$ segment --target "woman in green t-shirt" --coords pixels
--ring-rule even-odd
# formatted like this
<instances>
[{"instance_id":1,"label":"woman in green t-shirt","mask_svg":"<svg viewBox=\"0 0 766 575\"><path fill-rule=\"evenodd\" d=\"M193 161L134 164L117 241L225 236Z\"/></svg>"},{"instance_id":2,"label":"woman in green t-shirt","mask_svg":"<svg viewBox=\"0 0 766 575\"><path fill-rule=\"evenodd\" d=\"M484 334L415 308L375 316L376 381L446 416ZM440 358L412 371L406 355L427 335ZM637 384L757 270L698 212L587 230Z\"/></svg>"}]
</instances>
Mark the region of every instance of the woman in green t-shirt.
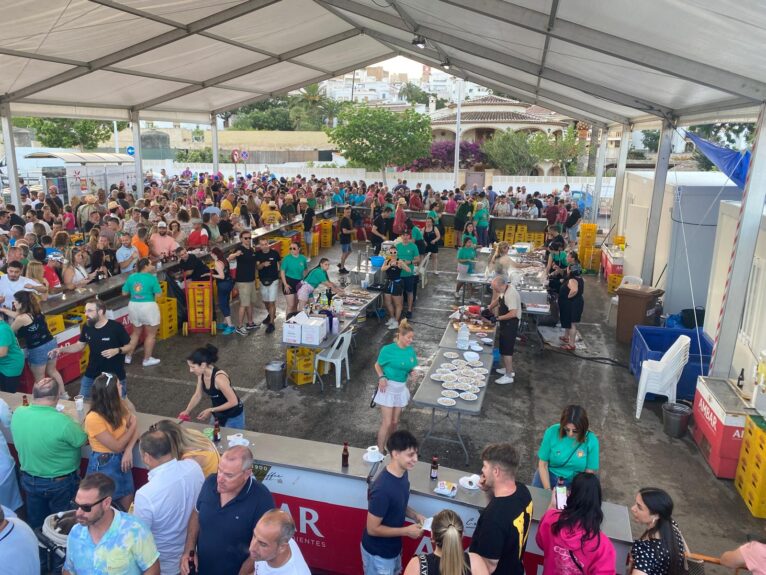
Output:
<instances>
[{"instance_id":1,"label":"woman in green t-shirt","mask_svg":"<svg viewBox=\"0 0 766 575\"><path fill-rule=\"evenodd\" d=\"M129 321L133 326L130 342L131 351L125 358L125 363L130 363L132 359L132 353L137 347L142 331L145 335L143 346L144 355L143 366L147 367L159 364L160 360L151 356L156 342L156 335L161 319L159 307L155 298L163 292L154 272L154 268L149 258L141 258L136 265L136 271L128 277L122 288L122 293L130 295L128 310Z\"/></svg>"},{"instance_id":2,"label":"woman in green t-shirt","mask_svg":"<svg viewBox=\"0 0 766 575\"><path fill-rule=\"evenodd\" d=\"M477 256L472 237L468 236L463 239L462 247L457 250L457 269L458 275L463 272L468 273L473 273L473 271ZM465 282L456 282L455 297L459 298Z\"/></svg>"},{"instance_id":3,"label":"woman in green t-shirt","mask_svg":"<svg viewBox=\"0 0 766 575\"><path fill-rule=\"evenodd\" d=\"M306 274L308 266L308 261L306 257L300 253L300 247L295 243L290 243L289 254L282 259L280 269L281 282L286 300L286 319L289 319L297 313L297 296L299 285Z\"/></svg>"},{"instance_id":4,"label":"woman in green t-shirt","mask_svg":"<svg viewBox=\"0 0 766 575\"><path fill-rule=\"evenodd\" d=\"M375 371L378 375L377 390L373 400L381 409L381 423L377 436L377 445L380 451L384 453L387 439L397 428L402 409L409 403L410 394L406 384L409 374L417 365L417 356L412 344L414 337L414 330L404 318L399 325L396 341L383 347L374 366Z\"/></svg>"},{"instance_id":5,"label":"woman in green t-shirt","mask_svg":"<svg viewBox=\"0 0 766 575\"><path fill-rule=\"evenodd\" d=\"M461 239L460 245L463 245L466 238L470 238L474 246L478 245L476 228L474 222L466 222L464 230Z\"/></svg>"},{"instance_id":6,"label":"woman in green t-shirt","mask_svg":"<svg viewBox=\"0 0 766 575\"><path fill-rule=\"evenodd\" d=\"M488 245L489 216L489 212L484 203L480 203L473 216L473 220L475 224L479 245L484 246Z\"/></svg>"},{"instance_id":7,"label":"woman in green t-shirt","mask_svg":"<svg viewBox=\"0 0 766 575\"><path fill-rule=\"evenodd\" d=\"M581 472L596 473L599 468L599 442L597 437L589 428L588 416L585 409L577 405L569 405L563 410L559 424L551 425L545 432L538 453L539 463L532 482L534 486L549 489L555 487L561 478L568 487L576 474Z\"/></svg>"},{"instance_id":8,"label":"woman in green t-shirt","mask_svg":"<svg viewBox=\"0 0 766 575\"><path fill-rule=\"evenodd\" d=\"M298 309L304 309L312 293L318 288L323 285L337 294L344 293L342 288L341 288L329 280L328 272L330 265L329 259L323 257L317 266L309 272L301 283L297 293L298 305Z\"/></svg>"}]
</instances>

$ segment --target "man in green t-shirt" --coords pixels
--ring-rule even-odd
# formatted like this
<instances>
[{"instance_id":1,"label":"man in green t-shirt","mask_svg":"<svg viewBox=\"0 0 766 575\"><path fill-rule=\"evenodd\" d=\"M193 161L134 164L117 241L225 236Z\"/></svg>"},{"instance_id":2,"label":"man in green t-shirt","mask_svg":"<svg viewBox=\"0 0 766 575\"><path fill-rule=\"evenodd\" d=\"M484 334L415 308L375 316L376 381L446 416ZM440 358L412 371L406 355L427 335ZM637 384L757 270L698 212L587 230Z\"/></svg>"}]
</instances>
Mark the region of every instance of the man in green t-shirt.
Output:
<instances>
[{"instance_id":1,"label":"man in green t-shirt","mask_svg":"<svg viewBox=\"0 0 766 575\"><path fill-rule=\"evenodd\" d=\"M14 393L17 391L24 365L24 354L19 346L18 341L9 324L4 321L0 321L0 390L5 392Z\"/></svg>"},{"instance_id":2,"label":"man in green t-shirt","mask_svg":"<svg viewBox=\"0 0 766 575\"><path fill-rule=\"evenodd\" d=\"M40 528L48 515L70 509L70 502L76 494L81 460L81 448L88 438L78 423L66 414L58 412L56 408L59 392L58 384L51 378L45 378L34 384L33 399L31 406L15 408L11 422L11 431L19 458L21 474L21 485L26 494L27 516L29 525L34 529Z\"/></svg>"},{"instance_id":3,"label":"man in green t-shirt","mask_svg":"<svg viewBox=\"0 0 766 575\"><path fill-rule=\"evenodd\" d=\"M401 275L402 285L406 294L407 310L402 313L407 319L411 319L416 291L416 286L418 277L416 272L420 259L418 248L412 241L411 232L407 230L399 236L401 242L396 245L398 259L409 265L409 272L402 268Z\"/></svg>"}]
</instances>

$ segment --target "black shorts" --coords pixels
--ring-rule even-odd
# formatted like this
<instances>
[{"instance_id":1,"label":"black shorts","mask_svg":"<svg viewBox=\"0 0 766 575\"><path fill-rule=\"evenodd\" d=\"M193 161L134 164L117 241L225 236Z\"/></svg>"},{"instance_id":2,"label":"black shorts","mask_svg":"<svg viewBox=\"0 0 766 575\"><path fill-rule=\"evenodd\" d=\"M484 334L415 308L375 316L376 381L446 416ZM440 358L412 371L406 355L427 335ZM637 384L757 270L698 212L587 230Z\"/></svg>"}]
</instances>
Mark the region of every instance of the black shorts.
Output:
<instances>
[{"instance_id":1,"label":"black shorts","mask_svg":"<svg viewBox=\"0 0 766 575\"><path fill-rule=\"evenodd\" d=\"M514 352L516 339L519 325L519 318L514 318L512 319L499 322L499 349L501 356L512 356Z\"/></svg>"},{"instance_id":2,"label":"black shorts","mask_svg":"<svg viewBox=\"0 0 766 575\"><path fill-rule=\"evenodd\" d=\"M414 292L415 286L417 280L417 276L413 275L414 276L410 276L402 277L401 279L403 286L404 291L408 293ZM413 263L409 265L414 265Z\"/></svg>"},{"instance_id":3,"label":"black shorts","mask_svg":"<svg viewBox=\"0 0 766 575\"><path fill-rule=\"evenodd\" d=\"M297 294L299 284L301 283L301 280L296 279L285 276L286 283L290 286L291 290L292 291L288 292L283 288L283 295L293 295Z\"/></svg>"},{"instance_id":4,"label":"black shorts","mask_svg":"<svg viewBox=\"0 0 766 575\"><path fill-rule=\"evenodd\" d=\"M438 254L439 249L437 244L426 243L426 253Z\"/></svg>"},{"instance_id":5,"label":"black shorts","mask_svg":"<svg viewBox=\"0 0 766 575\"><path fill-rule=\"evenodd\" d=\"M11 393L16 393L19 387L21 374L14 376L7 376L0 373L0 391Z\"/></svg>"},{"instance_id":6,"label":"black shorts","mask_svg":"<svg viewBox=\"0 0 766 575\"><path fill-rule=\"evenodd\" d=\"M384 293L389 295L396 296L402 296L404 291L403 283L402 278L398 280L388 280Z\"/></svg>"}]
</instances>

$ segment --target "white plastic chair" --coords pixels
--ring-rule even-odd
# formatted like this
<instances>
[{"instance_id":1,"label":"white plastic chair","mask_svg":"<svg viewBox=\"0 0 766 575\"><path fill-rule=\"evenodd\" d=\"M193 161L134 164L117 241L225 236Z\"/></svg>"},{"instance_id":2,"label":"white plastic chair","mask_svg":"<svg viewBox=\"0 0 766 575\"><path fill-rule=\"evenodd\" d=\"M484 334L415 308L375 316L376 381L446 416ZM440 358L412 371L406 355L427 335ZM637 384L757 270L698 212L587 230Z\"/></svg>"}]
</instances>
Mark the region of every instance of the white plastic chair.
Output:
<instances>
[{"instance_id":1,"label":"white plastic chair","mask_svg":"<svg viewBox=\"0 0 766 575\"><path fill-rule=\"evenodd\" d=\"M643 282L642 278L635 276L624 276L621 281L620 285L618 288L628 284L641 286ZM619 302L619 297L620 296L616 295L611 298L607 316L606 321L608 325L613 307L618 306Z\"/></svg>"},{"instance_id":2,"label":"white plastic chair","mask_svg":"<svg viewBox=\"0 0 766 575\"><path fill-rule=\"evenodd\" d=\"M340 388L342 376L341 369L345 360L346 377L350 380L349 359L349 349L353 333L349 330L338 337L331 347L316 354L314 365L314 378L312 383L315 384L317 377L319 377L321 389L323 392L323 381L321 375L318 375L318 364L319 360L333 364L335 374L336 388Z\"/></svg>"},{"instance_id":3,"label":"white plastic chair","mask_svg":"<svg viewBox=\"0 0 766 575\"><path fill-rule=\"evenodd\" d=\"M690 337L681 334L659 361L653 360L646 360L642 362L642 366L637 395L636 420L640 418L646 394L651 393L666 396L672 404L676 399L676 389L684 368L689 361Z\"/></svg>"}]
</instances>

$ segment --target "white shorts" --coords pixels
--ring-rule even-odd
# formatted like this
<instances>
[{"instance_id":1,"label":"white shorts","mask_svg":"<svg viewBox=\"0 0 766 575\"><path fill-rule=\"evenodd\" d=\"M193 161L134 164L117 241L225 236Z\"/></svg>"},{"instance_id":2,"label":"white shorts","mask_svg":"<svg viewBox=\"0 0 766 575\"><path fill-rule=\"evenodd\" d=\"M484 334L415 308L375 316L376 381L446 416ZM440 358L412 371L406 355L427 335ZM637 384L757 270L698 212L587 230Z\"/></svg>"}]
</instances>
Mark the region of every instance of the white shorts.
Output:
<instances>
[{"instance_id":1,"label":"white shorts","mask_svg":"<svg viewBox=\"0 0 766 575\"><path fill-rule=\"evenodd\" d=\"M314 291L314 288L310 284L306 282L302 282L297 294L300 301L308 301L309 298Z\"/></svg>"},{"instance_id":2,"label":"white shorts","mask_svg":"<svg viewBox=\"0 0 766 575\"><path fill-rule=\"evenodd\" d=\"M379 389L375 397L375 403L381 406L390 407L404 407L408 405L410 396L406 383L389 380L387 382L386 392L381 392Z\"/></svg>"},{"instance_id":3,"label":"white shorts","mask_svg":"<svg viewBox=\"0 0 766 575\"><path fill-rule=\"evenodd\" d=\"M135 327L148 326L160 326L161 320L159 305L155 302L129 302L128 309L128 315L130 323Z\"/></svg>"},{"instance_id":4,"label":"white shorts","mask_svg":"<svg viewBox=\"0 0 766 575\"><path fill-rule=\"evenodd\" d=\"M274 302L277 300L278 288L280 284L279 280L275 280L268 286L264 285L261 281L260 286L260 291L263 302Z\"/></svg>"}]
</instances>

